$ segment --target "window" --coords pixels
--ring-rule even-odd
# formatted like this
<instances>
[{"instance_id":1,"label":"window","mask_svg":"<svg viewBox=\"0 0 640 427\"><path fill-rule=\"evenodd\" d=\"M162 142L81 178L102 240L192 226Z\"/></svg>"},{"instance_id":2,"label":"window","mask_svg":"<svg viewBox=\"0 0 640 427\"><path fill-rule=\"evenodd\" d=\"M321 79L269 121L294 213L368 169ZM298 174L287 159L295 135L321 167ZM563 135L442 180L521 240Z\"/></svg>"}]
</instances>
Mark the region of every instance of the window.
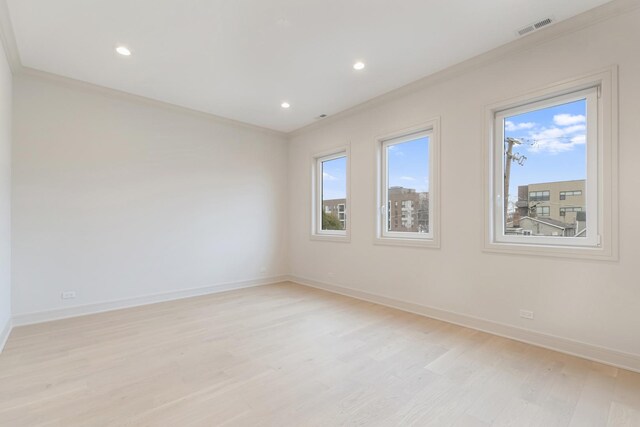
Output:
<instances>
[{"instance_id":1,"label":"window","mask_svg":"<svg viewBox=\"0 0 640 427\"><path fill-rule=\"evenodd\" d=\"M549 89L487 108L492 127L487 160L489 164L487 205L488 221L485 248L492 251L613 259L617 256L617 227L614 214L617 208L614 165L617 154L617 133L614 118L617 114L615 100L615 69L568 83L558 84Z\"/></svg>"},{"instance_id":2,"label":"window","mask_svg":"<svg viewBox=\"0 0 640 427\"><path fill-rule=\"evenodd\" d=\"M566 200L567 196L580 196L582 195L582 191L580 190L576 190L572 191L561 191L559 196L560 200Z\"/></svg>"},{"instance_id":3,"label":"window","mask_svg":"<svg viewBox=\"0 0 640 427\"><path fill-rule=\"evenodd\" d=\"M550 207L548 206L537 206L535 210L537 215L540 216L549 216L550 214Z\"/></svg>"},{"instance_id":4,"label":"window","mask_svg":"<svg viewBox=\"0 0 640 427\"><path fill-rule=\"evenodd\" d=\"M549 201L550 199L550 192L548 191L535 191L529 193L529 200L532 201Z\"/></svg>"},{"instance_id":5,"label":"window","mask_svg":"<svg viewBox=\"0 0 640 427\"><path fill-rule=\"evenodd\" d=\"M526 239L531 243L557 244L558 239L572 239L571 245L593 245L598 244L589 231L596 229L595 220L576 241L575 232L558 233L556 228L575 229L575 224L564 223L548 227L541 227L525 219L517 210L517 188L524 186L529 187L530 216L544 216L563 223L564 210L556 219L551 215L550 206L541 206L531 202L549 202L553 205L550 190L530 190L542 183L548 188L566 186L567 182L577 181L589 183L597 179L595 169L589 181L589 166L596 165L588 159L597 155L597 142L589 143L597 138L597 88L592 88L505 110L496 114L495 125L502 145L503 181L505 199L501 238L507 242L522 238L514 230L532 228L532 236ZM595 196L588 198L591 203L587 212L596 212ZM596 215L590 215L594 220Z\"/></svg>"},{"instance_id":6,"label":"window","mask_svg":"<svg viewBox=\"0 0 640 427\"><path fill-rule=\"evenodd\" d=\"M342 149L326 154L322 154L314 157L313 167L314 171L312 210L312 237L318 239L344 241L348 240L349 218L348 181L348 158L347 149Z\"/></svg>"},{"instance_id":7,"label":"window","mask_svg":"<svg viewBox=\"0 0 640 427\"><path fill-rule=\"evenodd\" d=\"M439 145L438 138L438 122L434 120L428 124L384 137L378 138L379 168L378 221L376 233L376 243L382 243L406 245L439 246L437 209L438 197L437 175Z\"/></svg>"},{"instance_id":8,"label":"window","mask_svg":"<svg viewBox=\"0 0 640 427\"><path fill-rule=\"evenodd\" d=\"M559 213L561 217L565 217L567 212L581 212L583 208L579 207L561 207L559 211Z\"/></svg>"}]
</instances>

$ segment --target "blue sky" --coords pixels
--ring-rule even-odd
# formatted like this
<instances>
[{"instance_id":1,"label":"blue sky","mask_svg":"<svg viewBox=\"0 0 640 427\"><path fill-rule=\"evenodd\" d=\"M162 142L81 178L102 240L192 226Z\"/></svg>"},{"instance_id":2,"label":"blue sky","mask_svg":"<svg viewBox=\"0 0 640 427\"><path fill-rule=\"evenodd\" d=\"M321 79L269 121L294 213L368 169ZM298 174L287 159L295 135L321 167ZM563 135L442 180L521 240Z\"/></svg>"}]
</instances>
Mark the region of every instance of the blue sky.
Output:
<instances>
[{"instance_id":1,"label":"blue sky","mask_svg":"<svg viewBox=\"0 0 640 427\"><path fill-rule=\"evenodd\" d=\"M322 200L328 200L346 198L346 157L342 157L337 159L326 161L322 163L323 181L323 189Z\"/></svg>"},{"instance_id":2,"label":"blue sky","mask_svg":"<svg viewBox=\"0 0 640 427\"><path fill-rule=\"evenodd\" d=\"M517 189L519 185L556 181L586 179L586 100L580 100L569 103L505 118L505 138L510 137L519 140L523 143L514 147L514 154L527 157L522 166L512 162L509 199L513 203L517 198ZM388 147L389 177L390 186L401 186L414 189L419 192L428 191L429 137L425 137ZM323 162L323 200L346 198L346 157Z\"/></svg>"},{"instance_id":3,"label":"blue sky","mask_svg":"<svg viewBox=\"0 0 640 427\"><path fill-rule=\"evenodd\" d=\"M401 186L407 188L412 188L419 192L427 192L429 187L429 175L428 171L429 159L429 137L423 137L404 143L393 145L388 148L389 176L390 186ZM323 200L327 200L345 198L346 190L346 159L345 157L323 162Z\"/></svg>"},{"instance_id":4,"label":"blue sky","mask_svg":"<svg viewBox=\"0 0 640 427\"><path fill-rule=\"evenodd\" d=\"M388 151L388 162L389 186L401 186L407 188L412 188L419 192L424 192L428 191L429 185L429 174L428 170L429 162L429 137L423 137L408 142L389 146Z\"/></svg>"},{"instance_id":5,"label":"blue sky","mask_svg":"<svg viewBox=\"0 0 640 427\"><path fill-rule=\"evenodd\" d=\"M513 152L527 157L522 166L513 161L511 168L509 199L513 203L517 198L517 186L522 185L545 182L586 179L586 100L580 100L574 102L505 118L505 139L509 137L520 140L523 144L515 146Z\"/></svg>"}]
</instances>

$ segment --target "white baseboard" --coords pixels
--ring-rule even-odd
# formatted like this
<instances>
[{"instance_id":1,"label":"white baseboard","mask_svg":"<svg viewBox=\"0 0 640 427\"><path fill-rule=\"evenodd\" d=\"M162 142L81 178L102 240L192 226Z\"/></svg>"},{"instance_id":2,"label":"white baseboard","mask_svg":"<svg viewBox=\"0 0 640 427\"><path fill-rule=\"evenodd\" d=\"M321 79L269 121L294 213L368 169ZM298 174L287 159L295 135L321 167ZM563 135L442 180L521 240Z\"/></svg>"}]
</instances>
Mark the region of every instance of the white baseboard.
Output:
<instances>
[{"instance_id":1,"label":"white baseboard","mask_svg":"<svg viewBox=\"0 0 640 427\"><path fill-rule=\"evenodd\" d=\"M115 310L186 298L258 286L273 284L289 280L287 276L275 276L273 277L263 278L243 281L222 283L201 287L155 294L99 303L80 305L72 307L52 310L13 315L12 319L12 323L14 327L45 322Z\"/></svg>"},{"instance_id":2,"label":"white baseboard","mask_svg":"<svg viewBox=\"0 0 640 427\"><path fill-rule=\"evenodd\" d=\"M390 307L485 332L556 351L635 372L640 372L640 355L623 352L544 333L534 331L489 320L400 300L346 287L326 283L302 277L290 276L289 281L302 285L320 289L331 292Z\"/></svg>"},{"instance_id":3,"label":"white baseboard","mask_svg":"<svg viewBox=\"0 0 640 427\"><path fill-rule=\"evenodd\" d=\"M12 320L8 319L6 323L0 331L0 353L3 351L12 329Z\"/></svg>"}]
</instances>

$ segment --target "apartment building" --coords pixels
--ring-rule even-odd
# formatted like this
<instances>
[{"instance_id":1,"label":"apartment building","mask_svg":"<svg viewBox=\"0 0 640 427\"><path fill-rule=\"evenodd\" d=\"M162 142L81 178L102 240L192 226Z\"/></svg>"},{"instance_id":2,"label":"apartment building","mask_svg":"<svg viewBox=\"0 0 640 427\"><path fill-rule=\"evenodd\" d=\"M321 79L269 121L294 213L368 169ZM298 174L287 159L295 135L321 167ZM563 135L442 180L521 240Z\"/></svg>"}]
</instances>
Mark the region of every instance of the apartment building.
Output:
<instances>
[{"instance_id":1,"label":"apartment building","mask_svg":"<svg viewBox=\"0 0 640 427\"><path fill-rule=\"evenodd\" d=\"M530 184L518 187L518 200L516 204L516 212L518 217L547 218L569 224L575 223L578 220L584 221L586 216L585 180L574 180L570 181L562 181ZM577 214L580 212L585 212L585 214Z\"/></svg>"},{"instance_id":2,"label":"apartment building","mask_svg":"<svg viewBox=\"0 0 640 427\"><path fill-rule=\"evenodd\" d=\"M428 232L429 228L429 192L418 192L414 189L399 186L389 187L389 208L388 215L389 231L408 232Z\"/></svg>"},{"instance_id":3,"label":"apartment building","mask_svg":"<svg viewBox=\"0 0 640 427\"><path fill-rule=\"evenodd\" d=\"M331 215L337 218L340 222L343 230L346 229L346 199L342 198L340 199L332 199L323 201L323 212L326 214Z\"/></svg>"},{"instance_id":4,"label":"apartment building","mask_svg":"<svg viewBox=\"0 0 640 427\"><path fill-rule=\"evenodd\" d=\"M570 237L577 236L586 236L586 215L585 180L572 180L568 181L561 181L529 184L518 187L518 199L508 233L533 235Z\"/></svg>"}]
</instances>

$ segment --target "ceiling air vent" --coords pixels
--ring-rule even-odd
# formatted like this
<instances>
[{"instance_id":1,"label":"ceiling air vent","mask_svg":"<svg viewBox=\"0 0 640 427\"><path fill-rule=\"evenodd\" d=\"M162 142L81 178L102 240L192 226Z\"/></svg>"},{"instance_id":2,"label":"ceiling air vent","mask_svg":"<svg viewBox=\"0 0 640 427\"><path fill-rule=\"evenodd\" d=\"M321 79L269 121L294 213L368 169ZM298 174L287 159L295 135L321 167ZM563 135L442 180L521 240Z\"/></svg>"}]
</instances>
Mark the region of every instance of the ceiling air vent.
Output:
<instances>
[{"instance_id":1,"label":"ceiling air vent","mask_svg":"<svg viewBox=\"0 0 640 427\"><path fill-rule=\"evenodd\" d=\"M551 18L547 18L534 24L535 29L538 29L542 27L552 23L552 19Z\"/></svg>"},{"instance_id":2,"label":"ceiling air vent","mask_svg":"<svg viewBox=\"0 0 640 427\"><path fill-rule=\"evenodd\" d=\"M553 18L549 17L532 24L529 25L517 31L517 32L519 36L523 36L532 32L539 30L539 29L549 25L554 22Z\"/></svg>"}]
</instances>

